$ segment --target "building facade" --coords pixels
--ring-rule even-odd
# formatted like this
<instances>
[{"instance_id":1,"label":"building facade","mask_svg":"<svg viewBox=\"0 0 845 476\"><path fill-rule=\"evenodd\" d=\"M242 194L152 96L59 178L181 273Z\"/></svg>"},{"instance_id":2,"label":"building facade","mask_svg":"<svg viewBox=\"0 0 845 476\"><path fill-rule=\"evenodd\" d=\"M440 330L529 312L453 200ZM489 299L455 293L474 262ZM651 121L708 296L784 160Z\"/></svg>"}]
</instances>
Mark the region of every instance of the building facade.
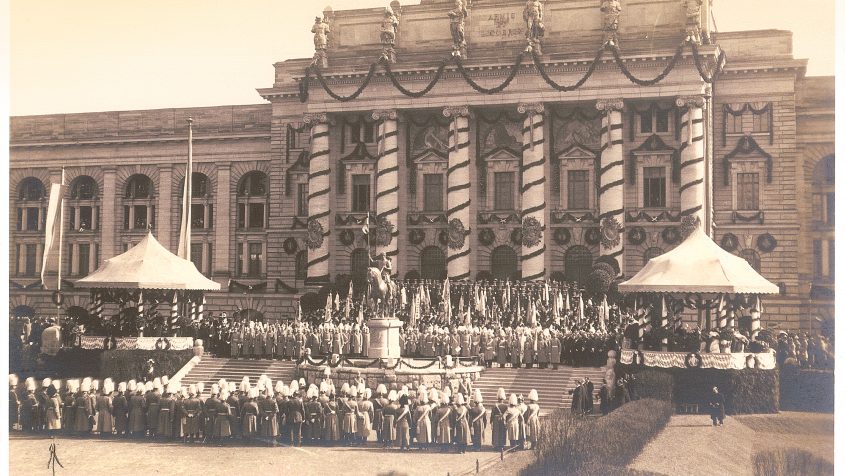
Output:
<instances>
[{"instance_id":1,"label":"building facade","mask_svg":"<svg viewBox=\"0 0 845 476\"><path fill-rule=\"evenodd\" d=\"M39 289L48 188L64 171L67 185L63 263L67 307L83 313L89 294L72 289L72 282L139 241L148 228L171 251L177 247L187 144L187 117L194 122L193 231L191 258L202 272L223 284L223 291L210 295L206 309L213 311L253 310L268 317L290 317L301 295L364 273L371 254L386 253L399 278L584 280L597 260L612 262L621 277L634 275L649 259L673 248L698 221L724 249L743 257L782 292L766 300L764 319L787 328L810 328L833 316L834 262L834 89L832 77L805 77L806 60L793 58L790 31L715 32L710 29L708 6L685 0L648 0L632 4L595 0L587 2L500 0L482 3L424 0L419 4L323 13L313 26L315 57L276 62L273 86L257 90L266 102L258 105L13 117L11 121L10 218L11 301L14 312L55 313L50 292Z\"/></svg>"}]
</instances>

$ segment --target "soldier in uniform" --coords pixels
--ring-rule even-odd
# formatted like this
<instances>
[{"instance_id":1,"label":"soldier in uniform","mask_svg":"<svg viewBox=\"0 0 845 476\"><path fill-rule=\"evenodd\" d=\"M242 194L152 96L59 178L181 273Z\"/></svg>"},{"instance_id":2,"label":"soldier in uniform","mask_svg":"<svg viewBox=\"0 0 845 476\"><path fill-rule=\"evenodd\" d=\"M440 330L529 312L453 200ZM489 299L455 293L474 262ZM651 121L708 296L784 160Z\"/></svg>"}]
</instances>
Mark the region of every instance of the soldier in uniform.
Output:
<instances>
[{"instance_id":1,"label":"soldier in uniform","mask_svg":"<svg viewBox=\"0 0 845 476\"><path fill-rule=\"evenodd\" d=\"M410 451L410 434L411 412L409 406L409 400L408 395L404 394L400 396L398 401L399 407L396 413L395 423L396 433L396 438L400 451L404 449Z\"/></svg>"},{"instance_id":2,"label":"soldier in uniform","mask_svg":"<svg viewBox=\"0 0 845 476\"><path fill-rule=\"evenodd\" d=\"M395 421L399 407L397 400L398 396L395 390L391 390L387 397L388 403L383 409L382 432L383 447L391 447L396 439L396 432Z\"/></svg>"},{"instance_id":3,"label":"soldier in uniform","mask_svg":"<svg viewBox=\"0 0 845 476\"><path fill-rule=\"evenodd\" d=\"M111 379L108 378L104 380L102 393L96 398L97 425L97 429L102 437L111 436L114 429L114 419L113 414L114 410L113 401L113 397L114 385Z\"/></svg>"},{"instance_id":4,"label":"soldier in uniform","mask_svg":"<svg viewBox=\"0 0 845 476\"><path fill-rule=\"evenodd\" d=\"M357 420L358 441L365 446L372 431L372 423L374 410L374 406L371 400L371 390L362 385L358 385L358 399L357 403L358 407Z\"/></svg>"},{"instance_id":5,"label":"soldier in uniform","mask_svg":"<svg viewBox=\"0 0 845 476\"><path fill-rule=\"evenodd\" d=\"M19 422L20 410L20 400L17 393L18 377L16 374L9 374L9 431L13 431Z\"/></svg>"},{"instance_id":6,"label":"soldier in uniform","mask_svg":"<svg viewBox=\"0 0 845 476\"><path fill-rule=\"evenodd\" d=\"M523 415L525 424L525 439L530 443L530 449L535 449L537 444L540 428L539 415L540 409L538 403L538 392L533 388L529 393L527 400L528 400L527 408Z\"/></svg>"},{"instance_id":7,"label":"soldier in uniform","mask_svg":"<svg viewBox=\"0 0 845 476\"><path fill-rule=\"evenodd\" d=\"M415 426L416 430L415 433L418 446L422 449L427 449L432 441L431 411L426 386L420 386L417 396L417 403L413 412L413 417L416 423ZM432 393L436 390L431 389Z\"/></svg>"},{"instance_id":8,"label":"soldier in uniform","mask_svg":"<svg viewBox=\"0 0 845 476\"><path fill-rule=\"evenodd\" d=\"M185 399L182 406L184 415L184 431L183 438L186 443L190 437L191 444L200 436L202 416L202 404L199 398L197 398L198 392L198 388L192 383L189 388L189 398Z\"/></svg>"},{"instance_id":9,"label":"soldier in uniform","mask_svg":"<svg viewBox=\"0 0 845 476\"><path fill-rule=\"evenodd\" d=\"M323 404L323 416L324 424L322 437L324 444L333 445L337 443L340 439L340 430L338 418L338 407L333 390L330 395L327 396Z\"/></svg>"},{"instance_id":10,"label":"soldier in uniform","mask_svg":"<svg viewBox=\"0 0 845 476\"><path fill-rule=\"evenodd\" d=\"M258 423L260 412L258 405L256 402L258 395L258 388L249 388L246 393L247 401L242 406L240 415L241 427L241 433L244 439L250 441L255 438L258 432Z\"/></svg>"},{"instance_id":11,"label":"soldier in uniform","mask_svg":"<svg viewBox=\"0 0 845 476\"><path fill-rule=\"evenodd\" d=\"M466 449L471 443L471 430L469 418L469 411L465 404L464 394L458 393L455 398L454 419L454 426L455 442L461 454L466 453Z\"/></svg>"},{"instance_id":12,"label":"soldier in uniform","mask_svg":"<svg viewBox=\"0 0 845 476\"><path fill-rule=\"evenodd\" d=\"M436 410L434 415L436 440L441 447L441 452L447 452L452 444L452 410L449 405L450 399L448 395L444 393L440 397L440 407Z\"/></svg>"},{"instance_id":13,"label":"soldier in uniform","mask_svg":"<svg viewBox=\"0 0 845 476\"><path fill-rule=\"evenodd\" d=\"M492 433L492 443L494 448L498 451L502 450L505 446L507 437L504 419L504 415L507 410L506 397L505 390L500 387L497 392L497 404L493 406L491 411Z\"/></svg>"},{"instance_id":14,"label":"soldier in uniform","mask_svg":"<svg viewBox=\"0 0 845 476\"><path fill-rule=\"evenodd\" d=\"M549 343L550 353L550 361L554 370L557 370L559 365L561 362L561 342L556 334L551 336Z\"/></svg>"},{"instance_id":15,"label":"soldier in uniform","mask_svg":"<svg viewBox=\"0 0 845 476\"><path fill-rule=\"evenodd\" d=\"M176 399L173 395L178 391L175 383L169 382L159 402L159 406L157 430L157 435L167 438L172 438L174 431L174 427L173 423L176 412Z\"/></svg>"},{"instance_id":16,"label":"soldier in uniform","mask_svg":"<svg viewBox=\"0 0 845 476\"><path fill-rule=\"evenodd\" d=\"M469 411L469 421L472 434L472 440L473 448L477 451L481 449L484 434L487 424L487 416L486 411L483 405L483 400L480 389L475 389L472 405Z\"/></svg>"},{"instance_id":17,"label":"soldier in uniform","mask_svg":"<svg viewBox=\"0 0 845 476\"><path fill-rule=\"evenodd\" d=\"M504 423L506 435L509 442L510 447L514 447L519 444L520 438L520 426L522 425L523 419L522 412L519 406L518 398L515 394L511 394L508 403L508 407L504 414Z\"/></svg>"},{"instance_id":18,"label":"soldier in uniform","mask_svg":"<svg viewBox=\"0 0 845 476\"><path fill-rule=\"evenodd\" d=\"M47 390L51 384L51 379L45 378L42 382L42 386L35 392L35 396L38 401L39 406L39 410L36 414L35 425L36 431L41 431L45 429L46 425L47 399L48 401Z\"/></svg>"}]
</instances>

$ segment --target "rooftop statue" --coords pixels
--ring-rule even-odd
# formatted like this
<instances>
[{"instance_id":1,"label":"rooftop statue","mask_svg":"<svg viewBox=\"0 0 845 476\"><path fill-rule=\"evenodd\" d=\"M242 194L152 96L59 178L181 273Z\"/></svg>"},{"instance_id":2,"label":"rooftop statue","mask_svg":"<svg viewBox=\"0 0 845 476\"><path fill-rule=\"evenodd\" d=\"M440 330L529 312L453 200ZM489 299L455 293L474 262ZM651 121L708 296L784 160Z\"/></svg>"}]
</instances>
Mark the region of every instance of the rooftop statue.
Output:
<instances>
[{"instance_id":1,"label":"rooftop statue","mask_svg":"<svg viewBox=\"0 0 845 476\"><path fill-rule=\"evenodd\" d=\"M684 0L684 6L686 17L686 26L685 28L686 40L691 41L697 44L701 44L701 11L703 0Z\"/></svg>"},{"instance_id":2,"label":"rooftop statue","mask_svg":"<svg viewBox=\"0 0 845 476\"><path fill-rule=\"evenodd\" d=\"M330 32L329 23L320 17L316 17L311 31L314 35L314 43L315 51L312 63L319 66L321 68L328 68L328 63L327 51L328 43L328 36Z\"/></svg>"},{"instance_id":3,"label":"rooftop statue","mask_svg":"<svg viewBox=\"0 0 845 476\"><path fill-rule=\"evenodd\" d=\"M545 32L545 27L543 21L544 14L543 11L543 5L541 0L528 0L523 11L523 17L526 24L526 38L528 44L526 48L526 52L536 52L537 55L542 55L541 42Z\"/></svg>"},{"instance_id":4,"label":"rooftop statue","mask_svg":"<svg viewBox=\"0 0 845 476\"><path fill-rule=\"evenodd\" d=\"M391 7L386 7L384 11L384 16L381 22L380 29L380 37L383 49L382 56L392 63L396 63L395 50L395 45L399 22L399 18Z\"/></svg>"},{"instance_id":5,"label":"rooftop statue","mask_svg":"<svg viewBox=\"0 0 845 476\"><path fill-rule=\"evenodd\" d=\"M468 16L468 12L463 0L455 0L455 8L447 13L450 19L450 28L453 41L453 48L452 55L466 58L467 54L467 45L465 35L465 20Z\"/></svg>"},{"instance_id":6,"label":"rooftop statue","mask_svg":"<svg viewBox=\"0 0 845 476\"><path fill-rule=\"evenodd\" d=\"M619 0L602 0L601 8L602 16L603 44L608 44L612 46L618 46L618 35L619 19L622 8Z\"/></svg>"}]
</instances>

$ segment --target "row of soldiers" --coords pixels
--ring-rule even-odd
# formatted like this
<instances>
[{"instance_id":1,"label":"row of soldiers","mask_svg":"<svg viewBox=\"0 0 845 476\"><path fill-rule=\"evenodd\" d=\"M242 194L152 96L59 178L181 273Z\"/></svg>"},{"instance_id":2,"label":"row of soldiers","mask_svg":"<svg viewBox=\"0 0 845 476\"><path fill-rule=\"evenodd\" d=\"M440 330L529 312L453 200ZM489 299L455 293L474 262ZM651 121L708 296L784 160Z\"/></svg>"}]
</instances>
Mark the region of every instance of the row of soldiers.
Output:
<instances>
[{"instance_id":1,"label":"row of soldiers","mask_svg":"<svg viewBox=\"0 0 845 476\"><path fill-rule=\"evenodd\" d=\"M16 376L10 374L10 428L31 432L48 432L82 436L89 435L181 439L185 442L230 442L235 438L268 444L285 443L299 447L304 443L330 445L364 445L373 438L382 446L407 450L414 446L424 449L437 445L443 451L481 449L487 427L491 426L493 447L499 450L508 447L535 446L539 435L539 409L537 392L533 389L525 399L512 393L508 400L503 389L499 389L497 402L488 413L479 390L473 392L463 385L454 394L450 385L441 390L420 385L414 388L402 387L389 390L382 384L374 392L362 383L344 383L338 391L330 378L307 387L303 378L286 385L262 375L254 387L245 376L240 385L222 380L212 385L208 397L204 397L204 384L184 386L165 377L145 383L132 381L115 384L110 378L101 382L91 379L61 381L45 379L39 389L31 378L25 382L25 394L18 393Z\"/></svg>"}]
</instances>

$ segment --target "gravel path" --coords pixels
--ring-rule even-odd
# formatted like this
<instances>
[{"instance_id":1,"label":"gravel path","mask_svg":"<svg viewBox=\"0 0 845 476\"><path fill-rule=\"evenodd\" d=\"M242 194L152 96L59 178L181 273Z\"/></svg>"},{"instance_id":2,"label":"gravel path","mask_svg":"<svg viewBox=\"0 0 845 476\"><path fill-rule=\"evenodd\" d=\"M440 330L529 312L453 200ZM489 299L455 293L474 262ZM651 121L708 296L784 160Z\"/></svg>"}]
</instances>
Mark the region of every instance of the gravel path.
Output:
<instances>
[{"instance_id":1,"label":"gravel path","mask_svg":"<svg viewBox=\"0 0 845 476\"><path fill-rule=\"evenodd\" d=\"M671 475L706 476L721 476L727 474L738 476L752 475L751 457L759 450L793 447L801 448L833 461L833 415L791 412L783 412L776 415L752 415L726 418L724 427L713 427L707 415L674 415L669 424L643 451L629 467L633 469Z\"/></svg>"}]
</instances>

